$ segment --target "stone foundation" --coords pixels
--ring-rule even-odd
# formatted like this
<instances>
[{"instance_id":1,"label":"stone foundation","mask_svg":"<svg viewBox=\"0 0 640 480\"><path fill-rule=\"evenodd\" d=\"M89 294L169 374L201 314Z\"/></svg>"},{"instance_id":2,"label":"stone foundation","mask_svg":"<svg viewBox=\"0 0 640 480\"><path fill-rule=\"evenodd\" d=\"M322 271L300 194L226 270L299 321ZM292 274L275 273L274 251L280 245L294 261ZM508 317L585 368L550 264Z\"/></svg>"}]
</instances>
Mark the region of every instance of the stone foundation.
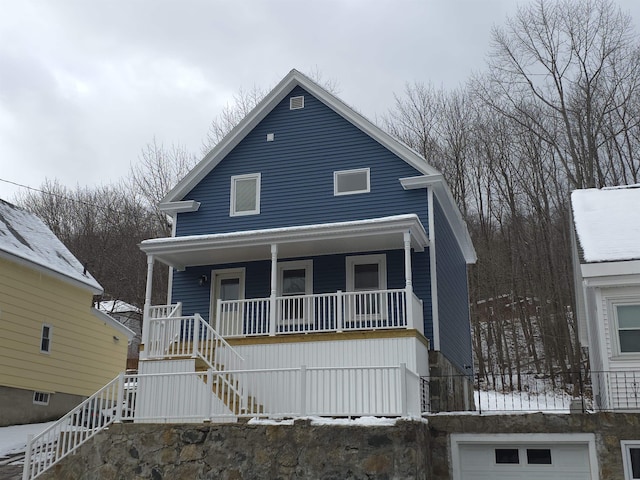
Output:
<instances>
[{"instance_id":1,"label":"stone foundation","mask_svg":"<svg viewBox=\"0 0 640 480\"><path fill-rule=\"evenodd\" d=\"M431 350L429 353L430 376L429 381L429 411L434 412L451 412L475 410L474 399L474 389L472 372L461 372L440 352Z\"/></svg>"}]
</instances>

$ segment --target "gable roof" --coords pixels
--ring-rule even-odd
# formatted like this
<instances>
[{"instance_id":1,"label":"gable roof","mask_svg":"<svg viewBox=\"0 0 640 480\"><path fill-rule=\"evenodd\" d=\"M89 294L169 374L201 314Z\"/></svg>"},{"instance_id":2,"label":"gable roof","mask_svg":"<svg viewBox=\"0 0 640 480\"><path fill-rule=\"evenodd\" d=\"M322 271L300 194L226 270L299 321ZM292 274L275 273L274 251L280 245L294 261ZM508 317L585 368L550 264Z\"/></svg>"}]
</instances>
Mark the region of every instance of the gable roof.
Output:
<instances>
[{"instance_id":1,"label":"gable roof","mask_svg":"<svg viewBox=\"0 0 640 480\"><path fill-rule=\"evenodd\" d=\"M46 272L82 288L87 289L96 294L100 294L104 291L101 286L47 226L35 215L0 199L0 255Z\"/></svg>"},{"instance_id":2,"label":"gable roof","mask_svg":"<svg viewBox=\"0 0 640 480\"><path fill-rule=\"evenodd\" d=\"M424 158L418 153L382 130L329 92L300 72L293 69L272 91L234 128L163 198L160 205L180 201L209 173L217 166L219 162L274 109L293 89L299 86L365 133L387 148L424 175L439 174L437 170L428 164Z\"/></svg>"},{"instance_id":3,"label":"gable roof","mask_svg":"<svg viewBox=\"0 0 640 480\"><path fill-rule=\"evenodd\" d=\"M586 263L599 262L608 262L640 259L640 184L627 186L597 189L574 190L571 195L572 210L575 228L583 259Z\"/></svg>"},{"instance_id":4,"label":"gable roof","mask_svg":"<svg viewBox=\"0 0 640 480\"><path fill-rule=\"evenodd\" d=\"M180 211L195 211L199 205L194 202L184 201L185 196L207 175L295 88L299 86L360 130L378 142L422 174L420 182L408 188L422 188L428 186L433 188L445 210L445 214L468 264L476 262L476 256L466 224L462 218L454 199L440 172L433 167L417 152L381 129L322 87L294 68L271 92L197 164L160 202L160 209L168 213Z\"/></svg>"}]
</instances>

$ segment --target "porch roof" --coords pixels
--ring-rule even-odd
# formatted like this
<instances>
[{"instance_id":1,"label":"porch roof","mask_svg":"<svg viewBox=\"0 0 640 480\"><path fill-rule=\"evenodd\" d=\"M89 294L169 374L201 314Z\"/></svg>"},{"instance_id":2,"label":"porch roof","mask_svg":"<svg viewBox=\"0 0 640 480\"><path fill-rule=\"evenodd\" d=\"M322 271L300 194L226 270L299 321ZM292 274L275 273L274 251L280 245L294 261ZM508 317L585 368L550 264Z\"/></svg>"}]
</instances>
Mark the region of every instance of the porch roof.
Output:
<instances>
[{"instance_id":1,"label":"porch roof","mask_svg":"<svg viewBox=\"0 0 640 480\"><path fill-rule=\"evenodd\" d=\"M425 229L416 214L401 215L353 221L224 233L152 239L143 241L140 245L141 250L163 263L178 269L183 269L189 266L218 264L271 259L270 245L278 244L278 258L291 258L353 252L361 252L404 248L404 233L409 231L411 238L411 247L416 251L423 251L429 242Z\"/></svg>"}]
</instances>

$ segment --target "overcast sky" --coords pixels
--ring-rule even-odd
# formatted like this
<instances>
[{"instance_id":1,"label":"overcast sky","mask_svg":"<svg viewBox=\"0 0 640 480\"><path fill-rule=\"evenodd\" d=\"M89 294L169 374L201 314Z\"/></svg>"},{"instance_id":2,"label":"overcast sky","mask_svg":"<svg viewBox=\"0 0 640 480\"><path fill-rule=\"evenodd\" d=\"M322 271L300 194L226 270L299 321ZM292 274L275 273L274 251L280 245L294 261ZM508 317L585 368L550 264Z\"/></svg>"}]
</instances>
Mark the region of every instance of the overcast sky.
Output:
<instances>
[{"instance_id":1,"label":"overcast sky","mask_svg":"<svg viewBox=\"0 0 640 480\"><path fill-rule=\"evenodd\" d=\"M338 96L373 121L393 107L394 94L402 94L405 84L417 81L453 88L465 82L472 72L482 70L488 49L490 29L516 11L516 0L242 0L0 0L0 179L37 187L48 177L70 187L113 183L128 174L130 165L138 160L142 148L154 138L165 145L180 144L197 154L211 122L239 89L271 88L293 68L306 73L315 71L337 84ZM640 0L615 0L631 13L636 23L640 20ZM0 198L11 201L20 188L0 180Z\"/></svg>"}]
</instances>

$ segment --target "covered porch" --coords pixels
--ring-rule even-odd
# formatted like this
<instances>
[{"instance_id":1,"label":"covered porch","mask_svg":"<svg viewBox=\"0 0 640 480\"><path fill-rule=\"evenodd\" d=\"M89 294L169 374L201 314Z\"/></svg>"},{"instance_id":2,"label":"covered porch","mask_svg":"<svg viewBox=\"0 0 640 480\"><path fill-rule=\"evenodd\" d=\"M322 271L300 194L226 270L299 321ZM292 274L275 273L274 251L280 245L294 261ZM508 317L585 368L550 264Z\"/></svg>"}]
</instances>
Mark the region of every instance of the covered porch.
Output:
<instances>
[{"instance_id":1,"label":"covered porch","mask_svg":"<svg viewBox=\"0 0 640 480\"><path fill-rule=\"evenodd\" d=\"M151 290L154 265L158 261L180 271L199 269L200 274L192 278L194 291L208 291L207 305L201 311L186 312L187 317L199 312L222 338L230 338L390 329L415 329L424 335L423 301L414 293L413 280L412 252L423 252L429 244L428 235L416 214L409 214L365 220L271 229L155 239L142 242L141 248L148 256L147 288L144 312L143 344L149 344L149 330L155 330L154 324L171 317L183 317L182 305L176 302L161 306L151 306ZM395 251L390 268L404 275L404 285L387 288L387 257L383 252ZM343 286L327 292L328 280L319 288L314 285L314 267L317 278L329 275L341 279L333 284ZM244 282L260 284L267 295L246 295ZM343 266L327 267L320 259L338 255ZM243 267L252 263L265 266L264 277Z\"/></svg>"}]
</instances>

